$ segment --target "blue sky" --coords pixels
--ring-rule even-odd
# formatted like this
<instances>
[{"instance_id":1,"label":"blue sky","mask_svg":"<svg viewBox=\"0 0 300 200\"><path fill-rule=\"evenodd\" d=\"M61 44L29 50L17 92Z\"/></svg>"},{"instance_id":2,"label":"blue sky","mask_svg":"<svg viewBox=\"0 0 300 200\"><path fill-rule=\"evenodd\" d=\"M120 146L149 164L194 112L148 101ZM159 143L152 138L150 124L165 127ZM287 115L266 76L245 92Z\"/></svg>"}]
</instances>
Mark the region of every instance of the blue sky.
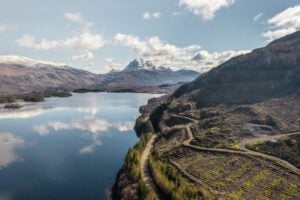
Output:
<instances>
[{"instance_id":1,"label":"blue sky","mask_svg":"<svg viewBox=\"0 0 300 200\"><path fill-rule=\"evenodd\" d=\"M146 0L62 0L58 1L42 0L1 0L0 33L0 51L2 55L21 55L35 59L66 63L76 67L102 73L114 68L122 68L133 59L141 57L151 60L158 65L165 65L174 69L187 68L204 71L221 63L231 57L265 45L271 40L300 29L300 0L294 0Z\"/></svg>"}]
</instances>

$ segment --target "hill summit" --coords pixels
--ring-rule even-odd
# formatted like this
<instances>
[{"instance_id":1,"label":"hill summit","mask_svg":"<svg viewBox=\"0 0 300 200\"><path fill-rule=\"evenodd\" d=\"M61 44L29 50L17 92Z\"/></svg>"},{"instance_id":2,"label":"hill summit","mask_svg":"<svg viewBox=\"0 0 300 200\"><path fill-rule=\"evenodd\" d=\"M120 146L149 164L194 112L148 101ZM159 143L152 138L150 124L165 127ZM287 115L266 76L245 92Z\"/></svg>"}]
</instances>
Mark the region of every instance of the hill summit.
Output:
<instances>
[{"instance_id":1,"label":"hill summit","mask_svg":"<svg viewBox=\"0 0 300 200\"><path fill-rule=\"evenodd\" d=\"M300 83L300 31L293 34L274 41L269 45L263 48L257 49L248 54L243 55L233 58L199 77L194 81L184 85L177 90L173 96L176 98L187 96L201 106L216 104L234 104L253 103L273 98L277 98L291 95L299 93Z\"/></svg>"}]
</instances>

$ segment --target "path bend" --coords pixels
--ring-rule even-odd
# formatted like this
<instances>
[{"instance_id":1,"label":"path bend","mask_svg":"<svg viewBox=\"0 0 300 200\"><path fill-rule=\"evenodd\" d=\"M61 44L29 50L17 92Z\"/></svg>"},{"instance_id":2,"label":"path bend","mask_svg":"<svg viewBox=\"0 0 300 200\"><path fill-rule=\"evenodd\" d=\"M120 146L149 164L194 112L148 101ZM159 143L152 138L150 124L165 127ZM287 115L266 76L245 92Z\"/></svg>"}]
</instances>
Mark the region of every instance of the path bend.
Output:
<instances>
[{"instance_id":1,"label":"path bend","mask_svg":"<svg viewBox=\"0 0 300 200\"><path fill-rule=\"evenodd\" d=\"M252 139L248 141L250 142L243 142L243 140L240 144L240 149L244 151L229 150L227 149L206 148L205 148L192 145L190 143L194 138L190 128L192 126L190 125L186 127L186 128L188 135L188 139L182 143L185 146L204 151L210 151L215 152L228 153L244 155L249 155L253 156L258 157L272 161L287 169L296 174L300 176L300 169L295 166L292 164L284 160L277 157L258 152L250 150L246 148L247 144L251 143L254 141L261 141L261 142L270 140L271 139L277 139L281 137L290 135L299 134L297 131L297 133L285 134L277 135L275 136L265 137L265 140L259 139Z\"/></svg>"}]
</instances>

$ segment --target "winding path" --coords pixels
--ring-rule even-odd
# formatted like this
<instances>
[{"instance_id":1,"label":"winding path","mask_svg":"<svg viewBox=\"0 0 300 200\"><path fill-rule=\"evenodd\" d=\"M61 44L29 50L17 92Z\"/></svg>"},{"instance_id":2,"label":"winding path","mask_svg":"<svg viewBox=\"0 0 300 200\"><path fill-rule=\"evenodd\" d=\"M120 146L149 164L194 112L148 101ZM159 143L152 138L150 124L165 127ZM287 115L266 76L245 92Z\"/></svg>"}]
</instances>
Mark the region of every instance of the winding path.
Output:
<instances>
[{"instance_id":1,"label":"winding path","mask_svg":"<svg viewBox=\"0 0 300 200\"><path fill-rule=\"evenodd\" d=\"M255 142L273 141L285 136L289 136L293 135L300 134L300 132L295 132L295 133L275 135L276 136L263 135L257 138L247 138L241 141L240 145L239 143L240 150L219 149L213 148L206 148L193 145L190 144L194 138L191 130L191 126L196 123L198 123L197 119L193 119L185 116L177 115L173 115L176 117L187 119L191 121L191 123L183 125L177 125L167 129L181 129L185 128L187 132L188 139L183 142L183 146L185 146L197 150L213 152L226 153L236 154L243 155L249 155L262 158L276 163L281 166L300 176L300 169L288 162L284 160L274 156L267 155L263 153L257 152L246 148L247 144ZM158 135L154 135L148 143L142 155L141 160L142 177L146 184L149 190L152 191L156 199L163 199L157 187L156 186L151 174L149 166L149 156L153 148L154 143ZM214 189L204 183L199 179L195 177L188 172L177 163L173 162L171 163L185 176L191 180L201 185L212 192L212 193L220 195L222 192L214 190Z\"/></svg>"},{"instance_id":2,"label":"winding path","mask_svg":"<svg viewBox=\"0 0 300 200\"><path fill-rule=\"evenodd\" d=\"M277 157L254 151L250 150L246 148L247 144L257 141L261 141L259 142L274 140L284 136L299 134L299 132L295 133L288 134L284 134L273 136L267 136L256 138L243 140L240 144L240 149L243 151L238 151L225 149L207 148L191 145L190 142L194 139L190 128L191 126L192 125L188 125L186 128L188 135L188 139L182 143L185 146L190 147L194 149L205 151L219 152L224 153L228 153L244 155L249 155L258 157L272 161L287 169L296 174L300 176L300 169L295 166L292 164L284 160Z\"/></svg>"},{"instance_id":3,"label":"winding path","mask_svg":"<svg viewBox=\"0 0 300 200\"><path fill-rule=\"evenodd\" d=\"M240 145L239 143L239 148L245 151L247 151L256 152L251 150L246 147L248 144L260 142L273 141L275 141L285 136L290 136L300 134L300 132L296 132L288 134L272 135L260 135L260 137L252 138L247 138L241 141Z\"/></svg>"},{"instance_id":4,"label":"winding path","mask_svg":"<svg viewBox=\"0 0 300 200\"><path fill-rule=\"evenodd\" d=\"M144 151L143 152L141 159L141 163L142 175L144 181L149 191L153 192L154 195L157 200L163 199L160 194L151 175L150 169L149 166L149 156L153 148L154 143L157 137L156 133L155 135L152 136L152 137L147 144L147 145Z\"/></svg>"}]
</instances>

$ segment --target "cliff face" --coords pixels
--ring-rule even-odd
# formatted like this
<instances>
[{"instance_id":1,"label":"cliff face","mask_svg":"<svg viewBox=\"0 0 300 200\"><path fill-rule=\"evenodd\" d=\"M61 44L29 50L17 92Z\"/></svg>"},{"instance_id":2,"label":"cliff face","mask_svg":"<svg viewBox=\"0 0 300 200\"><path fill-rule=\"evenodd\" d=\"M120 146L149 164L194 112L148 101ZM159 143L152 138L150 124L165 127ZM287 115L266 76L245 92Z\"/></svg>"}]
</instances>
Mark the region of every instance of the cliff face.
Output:
<instances>
[{"instance_id":1,"label":"cliff face","mask_svg":"<svg viewBox=\"0 0 300 200\"><path fill-rule=\"evenodd\" d=\"M300 85L300 32L296 33L275 41L264 48L254 50L253 52L232 59L216 68L201 76L194 81L184 85L175 92L173 96L177 98L185 96L189 98L198 104L198 106L203 106L219 104L223 103L228 104L234 104L253 103L269 99L287 96L295 94L299 91Z\"/></svg>"}]
</instances>

